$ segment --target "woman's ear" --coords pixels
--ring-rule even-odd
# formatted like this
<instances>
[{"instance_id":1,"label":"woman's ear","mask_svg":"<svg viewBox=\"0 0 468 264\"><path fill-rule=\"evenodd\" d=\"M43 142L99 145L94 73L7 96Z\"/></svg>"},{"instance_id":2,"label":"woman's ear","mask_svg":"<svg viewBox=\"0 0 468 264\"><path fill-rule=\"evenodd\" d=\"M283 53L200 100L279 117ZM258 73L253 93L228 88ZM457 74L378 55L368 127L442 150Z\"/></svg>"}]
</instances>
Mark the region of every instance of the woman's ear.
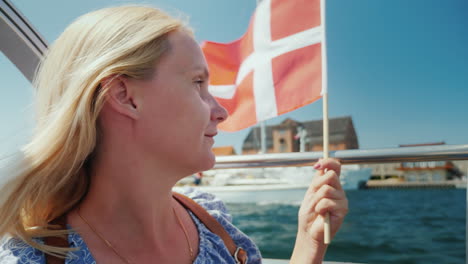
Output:
<instances>
[{"instance_id":1,"label":"woman's ear","mask_svg":"<svg viewBox=\"0 0 468 264\"><path fill-rule=\"evenodd\" d=\"M135 102L133 87L129 87L129 83L125 76L117 75L107 77L101 82L101 86L107 91L107 99L106 103L115 111L130 118L135 119L139 118L139 110L137 105Z\"/></svg>"}]
</instances>

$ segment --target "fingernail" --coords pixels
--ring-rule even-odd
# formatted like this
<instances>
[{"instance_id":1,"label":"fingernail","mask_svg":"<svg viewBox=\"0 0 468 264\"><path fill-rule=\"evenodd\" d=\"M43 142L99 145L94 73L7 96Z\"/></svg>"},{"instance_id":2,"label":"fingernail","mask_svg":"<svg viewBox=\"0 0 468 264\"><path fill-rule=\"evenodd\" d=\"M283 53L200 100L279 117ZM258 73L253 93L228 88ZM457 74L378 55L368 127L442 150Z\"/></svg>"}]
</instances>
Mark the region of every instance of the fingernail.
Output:
<instances>
[{"instance_id":1,"label":"fingernail","mask_svg":"<svg viewBox=\"0 0 468 264\"><path fill-rule=\"evenodd\" d=\"M316 163L313 167L314 169L318 169L322 166L321 165L320 163Z\"/></svg>"}]
</instances>

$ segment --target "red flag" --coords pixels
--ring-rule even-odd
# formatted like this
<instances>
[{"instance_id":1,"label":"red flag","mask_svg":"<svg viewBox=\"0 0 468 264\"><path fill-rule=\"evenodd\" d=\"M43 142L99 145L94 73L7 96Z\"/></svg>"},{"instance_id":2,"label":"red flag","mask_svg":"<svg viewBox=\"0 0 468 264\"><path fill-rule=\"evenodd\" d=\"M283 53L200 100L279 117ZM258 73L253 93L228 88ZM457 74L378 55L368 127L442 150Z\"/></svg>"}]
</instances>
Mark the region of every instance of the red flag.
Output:
<instances>
[{"instance_id":1,"label":"red flag","mask_svg":"<svg viewBox=\"0 0 468 264\"><path fill-rule=\"evenodd\" d=\"M216 98L228 111L230 116L226 121L220 124L220 129L227 131L237 131L262 121L288 112L315 101L321 97L321 43L322 34L320 24L320 0L263 0L258 6L251 20L248 30L240 39L227 44L210 42L203 42L202 48L207 60L210 72L210 91Z\"/></svg>"}]
</instances>

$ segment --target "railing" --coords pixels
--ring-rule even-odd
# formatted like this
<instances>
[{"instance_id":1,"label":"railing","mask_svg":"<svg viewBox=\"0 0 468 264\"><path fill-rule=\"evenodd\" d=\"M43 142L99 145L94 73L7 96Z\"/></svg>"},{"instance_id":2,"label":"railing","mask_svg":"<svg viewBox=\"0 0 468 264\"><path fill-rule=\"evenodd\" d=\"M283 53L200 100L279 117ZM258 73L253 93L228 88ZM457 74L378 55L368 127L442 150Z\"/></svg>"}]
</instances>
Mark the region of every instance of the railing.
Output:
<instances>
[{"instance_id":1,"label":"railing","mask_svg":"<svg viewBox=\"0 0 468 264\"><path fill-rule=\"evenodd\" d=\"M342 164L363 164L378 163L401 162L434 161L459 160L468 160L468 144L464 145L446 145L430 146L408 147L380 149L346 150L334 151L330 152L330 157L339 159ZM258 154L254 155L224 156L216 157L216 164L214 169L243 168L268 167L301 166L311 165L323 156L323 152L296 152L292 153Z\"/></svg>"},{"instance_id":2,"label":"railing","mask_svg":"<svg viewBox=\"0 0 468 264\"><path fill-rule=\"evenodd\" d=\"M0 0L0 30L1 34L0 49L16 66L30 82L33 78L37 65L47 49L47 43L45 40L32 25L9 0Z\"/></svg>"}]
</instances>

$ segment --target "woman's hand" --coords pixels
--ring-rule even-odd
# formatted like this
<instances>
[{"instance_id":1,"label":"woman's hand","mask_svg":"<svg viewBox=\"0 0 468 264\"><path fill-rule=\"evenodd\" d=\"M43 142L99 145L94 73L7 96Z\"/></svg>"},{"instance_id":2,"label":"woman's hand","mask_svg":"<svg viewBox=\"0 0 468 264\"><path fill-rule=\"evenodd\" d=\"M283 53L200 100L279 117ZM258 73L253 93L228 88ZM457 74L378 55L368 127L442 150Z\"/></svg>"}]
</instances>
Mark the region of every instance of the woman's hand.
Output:
<instances>
[{"instance_id":1,"label":"woman's hand","mask_svg":"<svg viewBox=\"0 0 468 264\"><path fill-rule=\"evenodd\" d=\"M321 263L325 254L326 248L324 244L324 221L327 211L330 216L331 237L332 239L340 227L348 210L348 201L340 183L339 177L341 168L341 164L336 159L322 159L313 167L318 171L305 195L298 214L298 231L295 248L291 259L291 263Z\"/></svg>"}]
</instances>

